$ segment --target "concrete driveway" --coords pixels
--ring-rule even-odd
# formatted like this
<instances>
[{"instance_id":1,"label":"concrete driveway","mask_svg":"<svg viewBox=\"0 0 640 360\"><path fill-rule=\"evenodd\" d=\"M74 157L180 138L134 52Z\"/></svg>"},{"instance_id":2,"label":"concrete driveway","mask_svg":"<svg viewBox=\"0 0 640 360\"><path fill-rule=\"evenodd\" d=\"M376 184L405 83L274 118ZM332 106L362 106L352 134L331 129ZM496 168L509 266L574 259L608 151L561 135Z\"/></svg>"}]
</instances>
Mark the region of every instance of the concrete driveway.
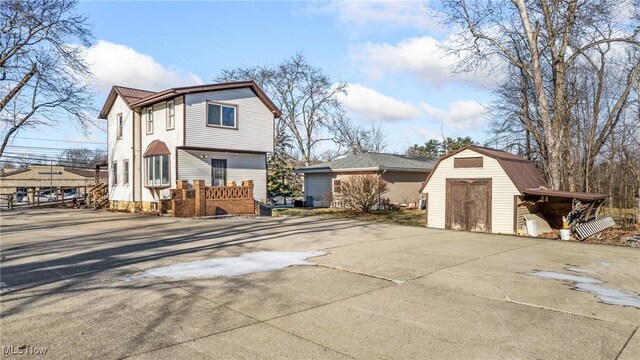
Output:
<instances>
[{"instance_id":1,"label":"concrete driveway","mask_svg":"<svg viewBox=\"0 0 640 360\"><path fill-rule=\"evenodd\" d=\"M0 340L4 354L47 349L47 356L53 358L370 358L406 359L417 358L640 359L640 308L605 304L592 293L573 290L576 283L531 275L536 270L590 278L608 289L640 292L640 253L638 249L439 230L317 218L281 218L210 220L179 219L77 210L33 210L1 213L1 269ZM297 266L234 277L175 279L163 277L134 277L147 270L182 262L233 256L263 250L322 251L328 254L308 259L319 266Z\"/></svg>"}]
</instances>

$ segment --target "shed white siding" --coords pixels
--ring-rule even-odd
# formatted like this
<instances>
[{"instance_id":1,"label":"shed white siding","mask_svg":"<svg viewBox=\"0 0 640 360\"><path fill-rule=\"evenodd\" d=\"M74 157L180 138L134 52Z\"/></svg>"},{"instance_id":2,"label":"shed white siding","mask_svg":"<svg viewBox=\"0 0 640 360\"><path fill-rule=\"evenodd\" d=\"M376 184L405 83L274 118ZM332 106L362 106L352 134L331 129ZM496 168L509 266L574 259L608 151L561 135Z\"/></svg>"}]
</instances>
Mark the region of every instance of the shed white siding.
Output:
<instances>
[{"instance_id":1,"label":"shed white siding","mask_svg":"<svg viewBox=\"0 0 640 360\"><path fill-rule=\"evenodd\" d=\"M109 200L116 201L132 201L132 189L133 185L132 180L131 169L133 157L133 136L132 132L133 124L133 113L128 107L121 97L117 96L107 116L107 136L109 181ZM129 160L130 173L128 184L125 184L123 166L125 160ZM118 114L122 114L123 118L122 138L118 139ZM116 184L112 183L113 166L113 162L117 163L117 171L118 179Z\"/></svg>"},{"instance_id":2,"label":"shed white siding","mask_svg":"<svg viewBox=\"0 0 640 360\"><path fill-rule=\"evenodd\" d=\"M273 152L273 115L260 99L248 88L236 89L189 94L185 95L186 113L186 146L218 149L224 149L244 151L267 152ZM230 104L237 106L237 129L206 126L206 105L208 101Z\"/></svg>"},{"instance_id":3,"label":"shed white siding","mask_svg":"<svg viewBox=\"0 0 640 360\"><path fill-rule=\"evenodd\" d=\"M152 141L157 140L164 142L170 151L170 187L175 189L176 179L175 165L176 157L176 146L182 146L184 143L183 118L184 114L183 97L179 96L153 105L153 133L147 135L147 116L146 109L142 112L141 121L141 132L140 161L136 165L139 169L139 174L143 175L138 178L142 185L142 201L147 202L156 202L161 199L170 195L170 189L151 190L144 186L146 177L145 159L142 156ZM167 129L167 112L166 103L170 100L174 100L175 116L175 129ZM137 201L140 195L136 195Z\"/></svg>"},{"instance_id":4,"label":"shed white siding","mask_svg":"<svg viewBox=\"0 0 640 360\"><path fill-rule=\"evenodd\" d=\"M254 180L254 198L265 202L267 197L266 188L266 159L265 154L252 154L225 152L199 151L178 149L178 176L180 180L187 180L191 182L194 180L205 180L206 186L211 186L211 159L216 159L227 160L227 181L233 181L240 185L242 180Z\"/></svg>"},{"instance_id":5,"label":"shed white siding","mask_svg":"<svg viewBox=\"0 0 640 360\"><path fill-rule=\"evenodd\" d=\"M423 190L428 196L428 227L445 228L446 186L446 179L467 178L492 178L492 185L491 228L493 233L513 234L513 227L514 195L520 195L520 193L500 165L495 159L467 149L440 162ZM454 158L462 158L465 157L483 157L483 168L454 168Z\"/></svg>"}]
</instances>

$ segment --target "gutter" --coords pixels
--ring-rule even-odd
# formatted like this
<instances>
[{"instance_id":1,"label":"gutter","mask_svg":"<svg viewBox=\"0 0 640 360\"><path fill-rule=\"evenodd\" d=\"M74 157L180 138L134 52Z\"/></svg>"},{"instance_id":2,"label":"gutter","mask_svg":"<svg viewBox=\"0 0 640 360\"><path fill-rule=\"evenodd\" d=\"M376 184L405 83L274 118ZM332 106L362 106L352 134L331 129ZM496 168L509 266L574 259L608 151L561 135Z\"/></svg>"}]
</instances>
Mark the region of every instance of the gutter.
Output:
<instances>
[{"instance_id":1,"label":"gutter","mask_svg":"<svg viewBox=\"0 0 640 360\"><path fill-rule=\"evenodd\" d=\"M420 173L425 172L425 173L433 171L433 169L404 168L395 168L375 167L370 168L358 168L338 169L324 168L308 169L302 168L294 170L295 173L340 173L351 172L374 171L376 172L381 171L392 171L409 172L413 172Z\"/></svg>"}]
</instances>

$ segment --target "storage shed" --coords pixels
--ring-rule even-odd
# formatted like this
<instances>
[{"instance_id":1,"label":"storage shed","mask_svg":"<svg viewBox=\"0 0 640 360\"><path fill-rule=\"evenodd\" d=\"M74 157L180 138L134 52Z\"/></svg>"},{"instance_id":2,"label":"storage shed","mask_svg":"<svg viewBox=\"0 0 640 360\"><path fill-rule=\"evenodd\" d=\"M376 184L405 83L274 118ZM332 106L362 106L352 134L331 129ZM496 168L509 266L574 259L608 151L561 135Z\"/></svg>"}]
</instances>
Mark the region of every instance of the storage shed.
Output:
<instances>
[{"instance_id":1,"label":"storage shed","mask_svg":"<svg viewBox=\"0 0 640 360\"><path fill-rule=\"evenodd\" d=\"M524 191L530 189L546 188L547 184L533 163L516 155L503 151L475 146L467 146L442 157L431 172L421 190L426 201L426 211L427 227L509 234L516 234L522 217L519 212L527 211L526 207L518 205L525 196Z\"/></svg>"}]
</instances>

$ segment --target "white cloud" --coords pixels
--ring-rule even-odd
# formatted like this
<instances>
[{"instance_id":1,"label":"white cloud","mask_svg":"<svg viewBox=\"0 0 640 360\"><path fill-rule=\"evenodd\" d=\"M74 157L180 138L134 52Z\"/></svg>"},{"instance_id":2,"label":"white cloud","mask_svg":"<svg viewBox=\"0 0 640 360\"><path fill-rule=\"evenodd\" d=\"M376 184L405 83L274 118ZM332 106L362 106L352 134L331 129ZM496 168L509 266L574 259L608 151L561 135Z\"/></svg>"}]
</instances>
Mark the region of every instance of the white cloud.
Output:
<instances>
[{"instance_id":1,"label":"white cloud","mask_svg":"<svg viewBox=\"0 0 640 360\"><path fill-rule=\"evenodd\" d=\"M373 25L391 25L403 27L410 27L423 29L435 26L433 17L428 16L424 0L410 0L398 1L370 0L366 1L358 0L336 0L327 2L310 2L307 10L312 13L326 13L335 14L340 22L351 25L358 28L362 28Z\"/></svg>"},{"instance_id":2,"label":"white cloud","mask_svg":"<svg viewBox=\"0 0 640 360\"><path fill-rule=\"evenodd\" d=\"M157 91L172 87L202 84L203 82L198 76L192 73L182 71L174 67L167 67L159 63L149 55L142 54L130 47L100 39L96 44L86 49L87 60L95 77L95 84L98 89L103 90L110 89L112 85L118 85Z\"/></svg>"},{"instance_id":3,"label":"white cloud","mask_svg":"<svg viewBox=\"0 0 640 360\"><path fill-rule=\"evenodd\" d=\"M491 86L493 82L486 73L456 73L454 66L459 59L455 55L447 54L441 47L443 43L430 36L408 38L396 44L380 43L368 43L352 46L349 50L349 57L354 65L360 68L369 76L373 78L380 78L392 74L406 73L416 76L423 81L435 85L440 85L453 82L459 82L472 83L483 86Z\"/></svg>"},{"instance_id":4,"label":"white cloud","mask_svg":"<svg viewBox=\"0 0 640 360\"><path fill-rule=\"evenodd\" d=\"M413 136L417 135L422 139L426 139L425 141L429 139L441 139L443 135L439 133L422 127L414 127L410 129L410 134L407 134Z\"/></svg>"},{"instance_id":5,"label":"white cloud","mask_svg":"<svg viewBox=\"0 0 640 360\"><path fill-rule=\"evenodd\" d=\"M484 105L476 101L470 100L459 100L450 104L446 110L439 109L428 104L424 103L421 106L423 110L431 119L439 121L453 128L469 130L473 129L477 130L486 123L487 120L486 109Z\"/></svg>"},{"instance_id":6,"label":"white cloud","mask_svg":"<svg viewBox=\"0 0 640 360\"><path fill-rule=\"evenodd\" d=\"M359 84L349 84L347 90L347 95L340 94L338 97L345 108L351 115L355 114L359 117L372 120L399 121L412 119L421 115L420 110L412 104L393 98L366 87Z\"/></svg>"}]
</instances>

